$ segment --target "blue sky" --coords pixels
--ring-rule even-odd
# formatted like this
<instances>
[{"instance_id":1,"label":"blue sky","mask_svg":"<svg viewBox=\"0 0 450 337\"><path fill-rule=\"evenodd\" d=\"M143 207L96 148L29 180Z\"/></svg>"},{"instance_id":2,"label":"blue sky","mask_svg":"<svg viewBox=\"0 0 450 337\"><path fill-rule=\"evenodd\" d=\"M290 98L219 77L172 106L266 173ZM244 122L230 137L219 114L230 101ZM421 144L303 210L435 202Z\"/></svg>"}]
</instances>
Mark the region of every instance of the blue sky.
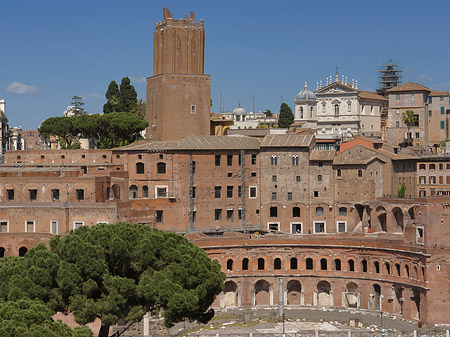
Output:
<instances>
[{"instance_id":1,"label":"blue sky","mask_svg":"<svg viewBox=\"0 0 450 337\"><path fill-rule=\"evenodd\" d=\"M377 86L377 71L390 57L401 66L404 72L404 81L417 82L436 90L450 90L450 51L448 18L450 11L450 1L305 1L295 0L261 1L229 0L225 1L199 0L185 1L133 0L127 1L79 0L75 1L47 0L7 0L2 5L0 52L0 98L6 99L6 113L11 125L31 129L37 128L43 119L53 116L60 116L75 95L83 96L88 113L101 112L105 100L104 95L110 80L120 83L121 77L130 76L139 96L145 100L145 78L152 75L154 24L162 19L162 8L167 5L176 19L194 10L196 19L204 18L206 34L205 72L211 75L212 112L219 112L219 93L223 96L224 110L232 110L239 102L248 111L252 110L252 95L255 95L255 110L279 110L281 98L292 106L294 97L307 80L310 88L315 89L316 82L334 74L337 65L341 74L358 80L359 89L375 90Z\"/></svg>"}]
</instances>

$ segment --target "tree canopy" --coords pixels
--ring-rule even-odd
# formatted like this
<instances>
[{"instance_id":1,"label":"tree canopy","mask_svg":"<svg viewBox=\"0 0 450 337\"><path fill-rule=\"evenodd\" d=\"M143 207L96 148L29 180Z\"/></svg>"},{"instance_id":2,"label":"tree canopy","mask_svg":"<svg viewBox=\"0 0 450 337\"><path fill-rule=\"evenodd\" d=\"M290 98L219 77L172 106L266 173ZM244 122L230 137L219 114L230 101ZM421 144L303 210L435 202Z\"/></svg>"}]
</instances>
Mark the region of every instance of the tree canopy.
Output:
<instances>
[{"instance_id":1,"label":"tree canopy","mask_svg":"<svg viewBox=\"0 0 450 337\"><path fill-rule=\"evenodd\" d=\"M148 123L143 119L131 113L121 112L113 112L106 114L93 114L89 115L85 114L75 117L50 117L43 122L38 130L47 141L51 135L56 135L64 140L63 148L74 148L79 142L79 138L96 139L98 148L109 148L121 146L129 144L139 139L140 135L139 133L147 127Z\"/></svg>"},{"instance_id":2,"label":"tree canopy","mask_svg":"<svg viewBox=\"0 0 450 337\"><path fill-rule=\"evenodd\" d=\"M114 81L111 81L109 85L106 93L105 96L107 100L103 107L103 112L106 113L114 112L116 111L116 107L119 103L119 99L120 93L119 88L117 83L113 80Z\"/></svg>"},{"instance_id":3,"label":"tree canopy","mask_svg":"<svg viewBox=\"0 0 450 337\"><path fill-rule=\"evenodd\" d=\"M154 314L161 313L167 327L186 319L207 323L215 313L210 307L216 295L222 291L225 276L220 270L219 264L210 260L206 253L178 234L152 229L146 226L128 223L117 224L102 224L91 227L85 226L71 232L64 237L54 237L50 242L50 250L42 244L28 251L24 258L14 257L7 257L0 260L0 303L17 302L8 306L9 310L18 310L25 306L22 301L27 301L29 307L37 308L34 301L45 303L48 310L52 313L59 311L72 311L78 324L85 324L99 318L102 323L99 336L106 336L110 325L117 323L120 318L128 320L140 320L145 313L150 311ZM50 316L46 310L40 310L44 315L33 319L39 325L48 326L46 318ZM2 306L0 306L0 320L2 316ZM47 334L34 334L42 336Z\"/></svg>"},{"instance_id":4,"label":"tree canopy","mask_svg":"<svg viewBox=\"0 0 450 337\"><path fill-rule=\"evenodd\" d=\"M280 128L289 128L289 127L294 121L294 116L291 109L286 103L282 103L280 108L280 112L278 120L278 124Z\"/></svg>"},{"instance_id":5,"label":"tree canopy","mask_svg":"<svg viewBox=\"0 0 450 337\"><path fill-rule=\"evenodd\" d=\"M120 86L120 90L119 103L117 107L117 111L131 112L135 107L137 103L137 94L135 89L133 85L131 85L130 80L128 77L123 77Z\"/></svg>"},{"instance_id":6,"label":"tree canopy","mask_svg":"<svg viewBox=\"0 0 450 337\"><path fill-rule=\"evenodd\" d=\"M0 302L0 336L5 337L17 337L15 336L28 337L42 336L49 337L58 337L62 336L73 337L90 337L93 335L91 330L87 327L80 327L73 330L67 325L61 322L53 322L51 318L53 312L46 305L39 301L27 299L21 299L17 301Z\"/></svg>"}]
</instances>

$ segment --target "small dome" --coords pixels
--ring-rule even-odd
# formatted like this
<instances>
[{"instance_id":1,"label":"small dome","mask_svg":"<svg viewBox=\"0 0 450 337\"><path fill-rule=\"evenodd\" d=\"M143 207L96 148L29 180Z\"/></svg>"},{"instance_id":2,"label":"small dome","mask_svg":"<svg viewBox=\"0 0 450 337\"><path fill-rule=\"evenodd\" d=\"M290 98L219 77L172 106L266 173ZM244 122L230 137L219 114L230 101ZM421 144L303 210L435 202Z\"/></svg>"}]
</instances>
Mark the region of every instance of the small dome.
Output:
<instances>
[{"instance_id":1,"label":"small dome","mask_svg":"<svg viewBox=\"0 0 450 337\"><path fill-rule=\"evenodd\" d=\"M240 106L240 102L238 106L238 107L233 110L233 114L238 115L242 115L246 114L246 110Z\"/></svg>"},{"instance_id":2,"label":"small dome","mask_svg":"<svg viewBox=\"0 0 450 337\"><path fill-rule=\"evenodd\" d=\"M316 101L316 96L312 91L308 89L307 84L305 81L305 86L302 91L299 92L296 96L295 101Z\"/></svg>"}]
</instances>

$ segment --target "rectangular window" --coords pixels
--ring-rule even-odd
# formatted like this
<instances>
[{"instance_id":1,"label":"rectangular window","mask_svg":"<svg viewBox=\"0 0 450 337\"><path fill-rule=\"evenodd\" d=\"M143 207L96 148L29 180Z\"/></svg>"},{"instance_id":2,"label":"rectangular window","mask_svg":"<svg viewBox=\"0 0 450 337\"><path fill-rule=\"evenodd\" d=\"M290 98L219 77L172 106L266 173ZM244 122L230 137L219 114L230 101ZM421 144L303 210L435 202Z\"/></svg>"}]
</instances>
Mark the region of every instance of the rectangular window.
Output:
<instances>
[{"instance_id":1,"label":"rectangular window","mask_svg":"<svg viewBox=\"0 0 450 337\"><path fill-rule=\"evenodd\" d=\"M168 187L166 186L155 186L155 197L158 198L167 198L168 196Z\"/></svg>"},{"instance_id":2,"label":"rectangular window","mask_svg":"<svg viewBox=\"0 0 450 337\"><path fill-rule=\"evenodd\" d=\"M317 191L312 192L314 193L314 195L313 193L314 197L319 197L319 192Z\"/></svg>"},{"instance_id":3,"label":"rectangular window","mask_svg":"<svg viewBox=\"0 0 450 337\"><path fill-rule=\"evenodd\" d=\"M233 209L227 209L227 220L229 221L233 221L234 211Z\"/></svg>"},{"instance_id":4,"label":"rectangular window","mask_svg":"<svg viewBox=\"0 0 450 337\"><path fill-rule=\"evenodd\" d=\"M277 181L277 176L275 175L272 176L272 181L275 182Z\"/></svg>"},{"instance_id":5,"label":"rectangular window","mask_svg":"<svg viewBox=\"0 0 450 337\"><path fill-rule=\"evenodd\" d=\"M196 105L191 105L190 108L190 113L192 114L196 114Z\"/></svg>"},{"instance_id":6,"label":"rectangular window","mask_svg":"<svg viewBox=\"0 0 450 337\"><path fill-rule=\"evenodd\" d=\"M395 126L398 127L400 126L400 122L399 121L395 121Z\"/></svg>"},{"instance_id":7,"label":"rectangular window","mask_svg":"<svg viewBox=\"0 0 450 337\"><path fill-rule=\"evenodd\" d=\"M441 121L440 124L440 129L445 129L445 121Z\"/></svg>"},{"instance_id":8,"label":"rectangular window","mask_svg":"<svg viewBox=\"0 0 450 337\"><path fill-rule=\"evenodd\" d=\"M400 114L400 110L398 109L396 109L396 114L399 115Z\"/></svg>"},{"instance_id":9,"label":"rectangular window","mask_svg":"<svg viewBox=\"0 0 450 337\"><path fill-rule=\"evenodd\" d=\"M215 198L221 198L221 194L222 188L221 186L215 186L214 192L215 196Z\"/></svg>"},{"instance_id":10,"label":"rectangular window","mask_svg":"<svg viewBox=\"0 0 450 337\"><path fill-rule=\"evenodd\" d=\"M242 196L242 187L240 184L238 187L238 198L241 198Z\"/></svg>"},{"instance_id":11,"label":"rectangular window","mask_svg":"<svg viewBox=\"0 0 450 337\"><path fill-rule=\"evenodd\" d=\"M411 100L415 100L415 93L411 93Z\"/></svg>"},{"instance_id":12,"label":"rectangular window","mask_svg":"<svg viewBox=\"0 0 450 337\"><path fill-rule=\"evenodd\" d=\"M420 190L419 193L419 197L425 197L426 195L426 191L424 190Z\"/></svg>"},{"instance_id":13,"label":"rectangular window","mask_svg":"<svg viewBox=\"0 0 450 337\"><path fill-rule=\"evenodd\" d=\"M31 220L27 220L26 223L26 232L29 232L30 233L35 231L35 221Z\"/></svg>"},{"instance_id":14,"label":"rectangular window","mask_svg":"<svg viewBox=\"0 0 450 337\"><path fill-rule=\"evenodd\" d=\"M52 189L51 192L52 196L52 200L59 200L60 198L60 194L59 189Z\"/></svg>"},{"instance_id":15,"label":"rectangular window","mask_svg":"<svg viewBox=\"0 0 450 337\"><path fill-rule=\"evenodd\" d=\"M314 233L325 233L326 228L325 227L325 222L320 222L314 221Z\"/></svg>"},{"instance_id":16,"label":"rectangular window","mask_svg":"<svg viewBox=\"0 0 450 337\"><path fill-rule=\"evenodd\" d=\"M220 166L221 159L221 155L215 155L215 166Z\"/></svg>"},{"instance_id":17,"label":"rectangular window","mask_svg":"<svg viewBox=\"0 0 450 337\"><path fill-rule=\"evenodd\" d=\"M156 222L158 223L162 223L163 221L163 210L156 210Z\"/></svg>"},{"instance_id":18,"label":"rectangular window","mask_svg":"<svg viewBox=\"0 0 450 337\"><path fill-rule=\"evenodd\" d=\"M428 97L428 103L431 104L432 102L432 97Z\"/></svg>"},{"instance_id":19,"label":"rectangular window","mask_svg":"<svg viewBox=\"0 0 450 337\"><path fill-rule=\"evenodd\" d=\"M302 223L291 223L291 233L294 234L302 234Z\"/></svg>"},{"instance_id":20,"label":"rectangular window","mask_svg":"<svg viewBox=\"0 0 450 337\"><path fill-rule=\"evenodd\" d=\"M272 192L272 201L278 200L277 199L277 193L276 192Z\"/></svg>"},{"instance_id":21,"label":"rectangular window","mask_svg":"<svg viewBox=\"0 0 450 337\"><path fill-rule=\"evenodd\" d=\"M450 176L446 176L446 184L450 184Z\"/></svg>"},{"instance_id":22,"label":"rectangular window","mask_svg":"<svg viewBox=\"0 0 450 337\"><path fill-rule=\"evenodd\" d=\"M443 184L443 176L439 176L439 184Z\"/></svg>"},{"instance_id":23,"label":"rectangular window","mask_svg":"<svg viewBox=\"0 0 450 337\"><path fill-rule=\"evenodd\" d=\"M37 189L32 189L28 190L29 192L29 199L32 200L36 200L37 198Z\"/></svg>"},{"instance_id":24,"label":"rectangular window","mask_svg":"<svg viewBox=\"0 0 450 337\"><path fill-rule=\"evenodd\" d=\"M9 201L14 200L14 189L7 189L7 200Z\"/></svg>"},{"instance_id":25,"label":"rectangular window","mask_svg":"<svg viewBox=\"0 0 450 337\"><path fill-rule=\"evenodd\" d=\"M192 161L192 174L195 174L196 166L196 161Z\"/></svg>"},{"instance_id":26,"label":"rectangular window","mask_svg":"<svg viewBox=\"0 0 450 337\"><path fill-rule=\"evenodd\" d=\"M0 233L7 233L8 231L8 221L0 221Z\"/></svg>"},{"instance_id":27,"label":"rectangular window","mask_svg":"<svg viewBox=\"0 0 450 337\"><path fill-rule=\"evenodd\" d=\"M396 94L396 100L399 101L400 99L400 94Z\"/></svg>"},{"instance_id":28,"label":"rectangular window","mask_svg":"<svg viewBox=\"0 0 450 337\"><path fill-rule=\"evenodd\" d=\"M432 117L432 110L429 110L429 117Z\"/></svg>"},{"instance_id":29,"label":"rectangular window","mask_svg":"<svg viewBox=\"0 0 450 337\"><path fill-rule=\"evenodd\" d=\"M242 210L240 209L238 209L238 219L241 220L242 218Z\"/></svg>"},{"instance_id":30,"label":"rectangular window","mask_svg":"<svg viewBox=\"0 0 450 337\"><path fill-rule=\"evenodd\" d=\"M419 244L424 244L424 227L417 227L416 230L416 243Z\"/></svg>"},{"instance_id":31,"label":"rectangular window","mask_svg":"<svg viewBox=\"0 0 450 337\"><path fill-rule=\"evenodd\" d=\"M76 192L77 196L77 200L84 200L84 189L77 189Z\"/></svg>"},{"instance_id":32,"label":"rectangular window","mask_svg":"<svg viewBox=\"0 0 450 337\"><path fill-rule=\"evenodd\" d=\"M233 198L233 186L227 186L227 198Z\"/></svg>"},{"instance_id":33,"label":"rectangular window","mask_svg":"<svg viewBox=\"0 0 450 337\"><path fill-rule=\"evenodd\" d=\"M196 197L196 188L197 187L193 186L191 191L191 195L194 200Z\"/></svg>"},{"instance_id":34,"label":"rectangular window","mask_svg":"<svg viewBox=\"0 0 450 337\"><path fill-rule=\"evenodd\" d=\"M440 112L441 114L445 114L445 108L444 107L440 107Z\"/></svg>"},{"instance_id":35,"label":"rectangular window","mask_svg":"<svg viewBox=\"0 0 450 337\"><path fill-rule=\"evenodd\" d=\"M222 219L222 209L215 209L215 221L218 221Z\"/></svg>"},{"instance_id":36,"label":"rectangular window","mask_svg":"<svg viewBox=\"0 0 450 337\"><path fill-rule=\"evenodd\" d=\"M296 176L296 182L301 182L301 177L300 176Z\"/></svg>"},{"instance_id":37,"label":"rectangular window","mask_svg":"<svg viewBox=\"0 0 450 337\"><path fill-rule=\"evenodd\" d=\"M50 224L50 230L51 234L56 235L58 234L58 222L56 221L51 221Z\"/></svg>"},{"instance_id":38,"label":"rectangular window","mask_svg":"<svg viewBox=\"0 0 450 337\"><path fill-rule=\"evenodd\" d=\"M242 162L241 155L238 155L238 165L241 166L242 164Z\"/></svg>"},{"instance_id":39,"label":"rectangular window","mask_svg":"<svg viewBox=\"0 0 450 337\"><path fill-rule=\"evenodd\" d=\"M280 223L276 223L278 222L274 223L268 223L268 230L271 231L279 231L280 229Z\"/></svg>"},{"instance_id":40,"label":"rectangular window","mask_svg":"<svg viewBox=\"0 0 450 337\"><path fill-rule=\"evenodd\" d=\"M256 165L256 158L257 158L256 154L252 154L251 157L251 165Z\"/></svg>"},{"instance_id":41,"label":"rectangular window","mask_svg":"<svg viewBox=\"0 0 450 337\"><path fill-rule=\"evenodd\" d=\"M257 196L257 187L255 186L250 186L249 189L249 198L256 198Z\"/></svg>"},{"instance_id":42,"label":"rectangular window","mask_svg":"<svg viewBox=\"0 0 450 337\"><path fill-rule=\"evenodd\" d=\"M75 230L83 226L84 226L84 222L82 221L74 221L74 228L73 226L74 230Z\"/></svg>"},{"instance_id":43,"label":"rectangular window","mask_svg":"<svg viewBox=\"0 0 450 337\"><path fill-rule=\"evenodd\" d=\"M196 220L196 216L197 212L195 209L192 213L192 222L195 222Z\"/></svg>"},{"instance_id":44,"label":"rectangular window","mask_svg":"<svg viewBox=\"0 0 450 337\"><path fill-rule=\"evenodd\" d=\"M343 233L347 231L347 227L346 229L347 223L343 221L338 221L337 224L337 232L339 233Z\"/></svg>"},{"instance_id":45,"label":"rectangular window","mask_svg":"<svg viewBox=\"0 0 450 337\"><path fill-rule=\"evenodd\" d=\"M418 139L420 138L420 133L418 132L415 133L415 138Z\"/></svg>"},{"instance_id":46,"label":"rectangular window","mask_svg":"<svg viewBox=\"0 0 450 337\"><path fill-rule=\"evenodd\" d=\"M287 195L287 199L288 201L292 201L292 192L288 192Z\"/></svg>"},{"instance_id":47,"label":"rectangular window","mask_svg":"<svg viewBox=\"0 0 450 337\"><path fill-rule=\"evenodd\" d=\"M227 155L227 166L232 166L233 162L233 155Z\"/></svg>"}]
</instances>

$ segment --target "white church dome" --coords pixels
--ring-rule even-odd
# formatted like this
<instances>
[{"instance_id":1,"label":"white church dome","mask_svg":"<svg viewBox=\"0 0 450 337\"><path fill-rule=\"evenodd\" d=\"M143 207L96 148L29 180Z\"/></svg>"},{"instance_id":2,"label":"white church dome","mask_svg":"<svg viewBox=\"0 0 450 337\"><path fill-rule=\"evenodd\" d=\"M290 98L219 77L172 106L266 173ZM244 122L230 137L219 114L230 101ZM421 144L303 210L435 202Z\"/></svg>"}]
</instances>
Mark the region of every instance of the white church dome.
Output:
<instances>
[{"instance_id":1,"label":"white church dome","mask_svg":"<svg viewBox=\"0 0 450 337\"><path fill-rule=\"evenodd\" d=\"M244 115L246 114L246 110L240 106L240 102L238 106L238 107L233 110L233 114L238 115Z\"/></svg>"},{"instance_id":2,"label":"white church dome","mask_svg":"<svg viewBox=\"0 0 450 337\"><path fill-rule=\"evenodd\" d=\"M308 89L307 84L305 81L305 86L302 91L299 92L296 96L295 101L316 101L316 96L312 91Z\"/></svg>"}]
</instances>

